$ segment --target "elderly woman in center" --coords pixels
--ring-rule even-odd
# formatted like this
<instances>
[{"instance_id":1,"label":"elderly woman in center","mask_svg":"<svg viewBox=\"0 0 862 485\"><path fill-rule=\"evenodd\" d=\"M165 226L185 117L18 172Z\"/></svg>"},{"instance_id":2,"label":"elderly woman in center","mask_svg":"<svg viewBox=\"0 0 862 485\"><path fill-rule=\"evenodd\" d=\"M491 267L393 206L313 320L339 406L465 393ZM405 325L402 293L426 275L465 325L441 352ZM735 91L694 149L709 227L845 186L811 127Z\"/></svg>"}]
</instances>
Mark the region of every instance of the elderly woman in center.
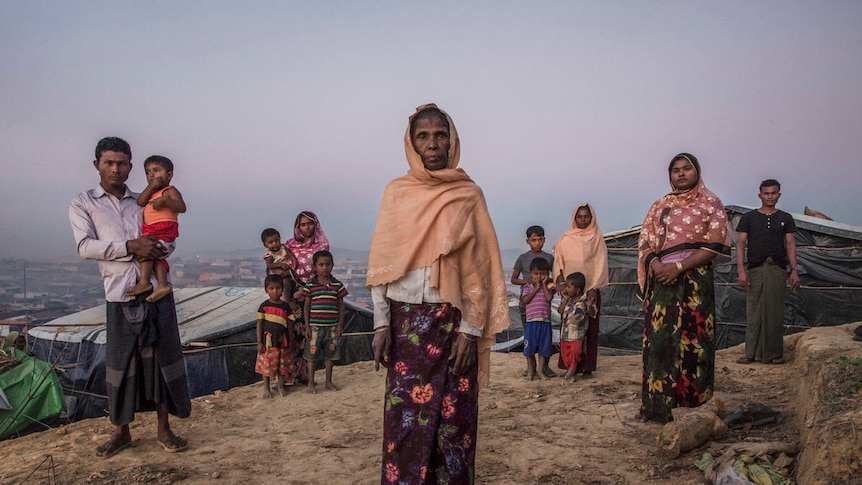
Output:
<instances>
[{"instance_id":1,"label":"elderly woman in center","mask_svg":"<svg viewBox=\"0 0 862 485\"><path fill-rule=\"evenodd\" d=\"M461 145L452 119L433 104L420 106L409 121L404 141L409 173L390 182L384 191L369 256L367 284L373 295L375 329L373 345L376 367L381 363L388 368L383 427L382 483L439 483L460 484L473 483L475 462L479 388L489 380L490 348L495 334L510 325L504 277L496 235L480 188L458 166Z\"/></svg>"},{"instance_id":2,"label":"elderly woman in center","mask_svg":"<svg viewBox=\"0 0 862 485\"><path fill-rule=\"evenodd\" d=\"M693 155L681 153L672 158L668 171L672 191L652 204L642 226L638 249L638 279L644 298L645 317L643 340L643 364L642 407L636 419L640 421L653 420L664 422L672 420L671 410L676 407L697 407L709 401L713 394L715 355L715 313L713 258L730 258L730 244L726 213L720 199L706 188L701 178L701 167Z\"/></svg>"}]
</instances>

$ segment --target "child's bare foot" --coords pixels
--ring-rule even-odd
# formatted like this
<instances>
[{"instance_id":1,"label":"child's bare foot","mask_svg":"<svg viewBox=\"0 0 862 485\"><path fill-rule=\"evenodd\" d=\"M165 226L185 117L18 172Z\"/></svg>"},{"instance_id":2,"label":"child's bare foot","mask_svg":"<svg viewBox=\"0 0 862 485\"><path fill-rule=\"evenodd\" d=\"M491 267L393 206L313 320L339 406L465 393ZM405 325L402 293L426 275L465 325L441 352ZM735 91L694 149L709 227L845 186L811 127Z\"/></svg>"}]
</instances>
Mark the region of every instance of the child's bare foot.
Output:
<instances>
[{"instance_id":1,"label":"child's bare foot","mask_svg":"<svg viewBox=\"0 0 862 485\"><path fill-rule=\"evenodd\" d=\"M154 286L147 281L140 281L133 287L125 293L125 296L136 296L147 292L152 290Z\"/></svg>"},{"instance_id":2,"label":"child's bare foot","mask_svg":"<svg viewBox=\"0 0 862 485\"><path fill-rule=\"evenodd\" d=\"M338 391L340 389L331 382L327 382L326 385L325 385L328 390L334 391Z\"/></svg>"},{"instance_id":3,"label":"child's bare foot","mask_svg":"<svg viewBox=\"0 0 862 485\"><path fill-rule=\"evenodd\" d=\"M550 378L546 376L543 372L537 372L537 377L542 380L549 380Z\"/></svg>"},{"instance_id":4,"label":"child's bare foot","mask_svg":"<svg viewBox=\"0 0 862 485\"><path fill-rule=\"evenodd\" d=\"M161 285L153 291L146 299L149 302L155 302L166 296L172 292L172 285Z\"/></svg>"},{"instance_id":5,"label":"child's bare foot","mask_svg":"<svg viewBox=\"0 0 862 485\"><path fill-rule=\"evenodd\" d=\"M531 381L535 380L535 376L534 372L528 370L527 374L526 375L526 380Z\"/></svg>"},{"instance_id":6,"label":"child's bare foot","mask_svg":"<svg viewBox=\"0 0 862 485\"><path fill-rule=\"evenodd\" d=\"M288 395L288 392L285 386L280 386L279 389L280 396L284 397Z\"/></svg>"},{"instance_id":7,"label":"child's bare foot","mask_svg":"<svg viewBox=\"0 0 862 485\"><path fill-rule=\"evenodd\" d=\"M572 370L568 370L563 377L565 379L572 379L574 376L574 371Z\"/></svg>"},{"instance_id":8,"label":"child's bare foot","mask_svg":"<svg viewBox=\"0 0 862 485\"><path fill-rule=\"evenodd\" d=\"M316 394L316 384L311 382L308 385L308 387L307 392L310 394Z\"/></svg>"},{"instance_id":9,"label":"child's bare foot","mask_svg":"<svg viewBox=\"0 0 862 485\"><path fill-rule=\"evenodd\" d=\"M262 398L263 399L270 399L273 397L269 386L265 386L263 391Z\"/></svg>"}]
</instances>

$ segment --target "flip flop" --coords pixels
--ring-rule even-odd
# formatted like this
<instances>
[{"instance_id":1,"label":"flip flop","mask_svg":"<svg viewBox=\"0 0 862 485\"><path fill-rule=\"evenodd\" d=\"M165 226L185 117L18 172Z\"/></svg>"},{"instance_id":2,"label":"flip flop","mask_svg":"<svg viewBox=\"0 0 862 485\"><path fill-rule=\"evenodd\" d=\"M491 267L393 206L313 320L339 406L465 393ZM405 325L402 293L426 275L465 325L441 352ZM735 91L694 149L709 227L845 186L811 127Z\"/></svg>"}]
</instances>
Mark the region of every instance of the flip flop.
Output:
<instances>
[{"instance_id":1,"label":"flip flop","mask_svg":"<svg viewBox=\"0 0 862 485\"><path fill-rule=\"evenodd\" d=\"M163 440L158 440L166 452L173 453L185 451L188 447L187 441L176 435L173 435Z\"/></svg>"},{"instance_id":2,"label":"flip flop","mask_svg":"<svg viewBox=\"0 0 862 485\"><path fill-rule=\"evenodd\" d=\"M102 458L108 458L116 454L132 444L131 438L130 440L123 442L117 438L112 438L98 447L96 451L96 456Z\"/></svg>"}]
</instances>

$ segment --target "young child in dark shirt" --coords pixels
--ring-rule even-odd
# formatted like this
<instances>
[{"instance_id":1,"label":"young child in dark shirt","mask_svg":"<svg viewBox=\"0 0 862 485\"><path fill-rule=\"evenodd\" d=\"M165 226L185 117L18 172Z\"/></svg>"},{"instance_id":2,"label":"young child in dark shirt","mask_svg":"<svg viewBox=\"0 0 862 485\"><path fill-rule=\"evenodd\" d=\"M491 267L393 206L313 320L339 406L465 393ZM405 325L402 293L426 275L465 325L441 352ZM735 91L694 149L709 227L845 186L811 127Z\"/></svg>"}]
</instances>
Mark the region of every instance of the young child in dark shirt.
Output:
<instances>
[{"instance_id":1,"label":"young child in dark shirt","mask_svg":"<svg viewBox=\"0 0 862 485\"><path fill-rule=\"evenodd\" d=\"M269 298L261 304L256 314L257 326L257 349L258 355L256 360L255 371L262 375L264 391L262 397L268 399L272 397L270 382L271 378L276 377L279 392L282 396L286 396L285 376L294 372L291 367L295 366L291 350L293 346L293 323L294 317L288 305L281 299L284 288L281 275L273 275L265 277L265 289Z\"/></svg>"}]
</instances>

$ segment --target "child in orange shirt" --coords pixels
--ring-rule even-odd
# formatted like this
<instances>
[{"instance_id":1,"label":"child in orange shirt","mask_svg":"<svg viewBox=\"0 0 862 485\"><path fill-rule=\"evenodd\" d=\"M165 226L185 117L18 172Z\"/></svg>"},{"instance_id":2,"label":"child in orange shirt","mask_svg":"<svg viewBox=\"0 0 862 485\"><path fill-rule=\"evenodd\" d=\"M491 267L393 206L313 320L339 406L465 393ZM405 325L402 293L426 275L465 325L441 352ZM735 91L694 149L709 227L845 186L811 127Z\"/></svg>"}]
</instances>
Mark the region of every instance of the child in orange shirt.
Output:
<instances>
[{"instance_id":1,"label":"child in orange shirt","mask_svg":"<svg viewBox=\"0 0 862 485\"><path fill-rule=\"evenodd\" d=\"M136 285L126 292L126 296L136 296L153 290L146 300L152 303L171 293L172 287L166 278L169 268L166 258L175 250L175 240L178 236L178 214L186 212L186 206L181 194L175 187L169 185L173 175L173 162L165 156L153 155L145 160L144 167L148 184L137 200L138 205L144 207L142 231L142 236L153 236L159 239L158 247L164 251L163 256L156 260L141 260L141 275ZM154 290L150 280L153 272L156 274L157 286Z\"/></svg>"}]
</instances>

